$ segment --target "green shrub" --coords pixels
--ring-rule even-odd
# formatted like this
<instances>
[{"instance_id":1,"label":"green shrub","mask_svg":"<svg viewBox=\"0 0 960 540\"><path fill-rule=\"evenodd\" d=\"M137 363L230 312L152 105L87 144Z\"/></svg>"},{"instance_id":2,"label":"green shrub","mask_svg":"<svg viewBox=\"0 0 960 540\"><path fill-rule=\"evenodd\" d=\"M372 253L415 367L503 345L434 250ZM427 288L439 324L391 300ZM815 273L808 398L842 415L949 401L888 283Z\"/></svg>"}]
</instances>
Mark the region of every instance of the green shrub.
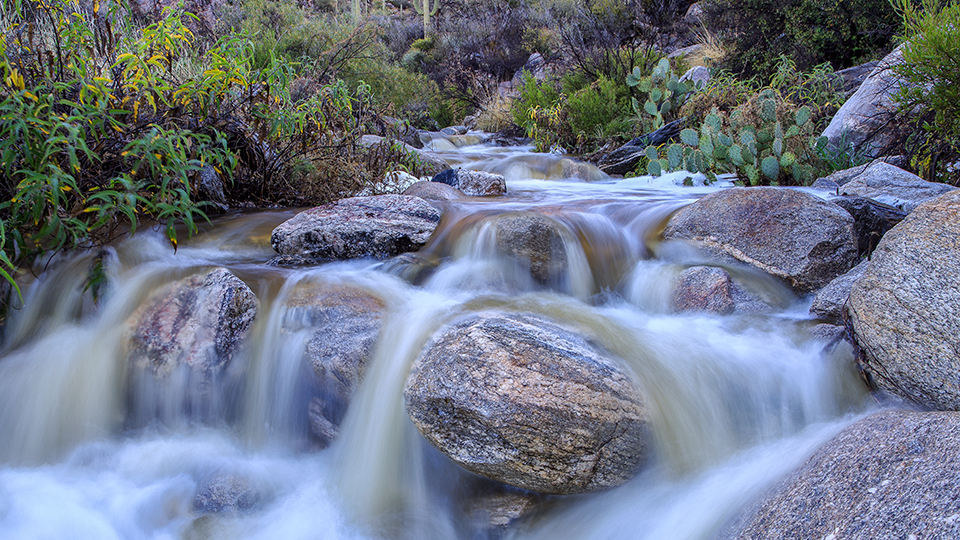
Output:
<instances>
[{"instance_id":1,"label":"green shrub","mask_svg":"<svg viewBox=\"0 0 960 540\"><path fill-rule=\"evenodd\" d=\"M960 35L960 5L954 0L942 8L935 0L924 0L919 6L908 0L894 0L903 18L905 38L903 52L904 62L895 67L896 72L911 84L903 86L897 98L903 111L917 117L915 133L908 140L907 147L915 167L926 179L943 181L960 186L960 171L955 164L960 158Z\"/></svg>"},{"instance_id":2,"label":"green shrub","mask_svg":"<svg viewBox=\"0 0 960 540\"><path fill-rule=\"evenodd\" d=\"M733 49L721 66L745 77L758 75L765 79L774 73L780 56L785 55L793 59L802 71L827 62L837 69L851 66L882 53L889 48L897 28L897 17L887 0L710 0L704 4L709 29L729 37Z\"/></svg>"},{"instance_id":3,"label":"green shrub","mask_svg":"<svg viewBox=\"0 0 960 540\"><path fill-rule=\"evenodd\" d=\"M614 137L629 136L632 131L630 97L627 87L621 82L608 79L601 75L594 83L569 95L564 104L565 114L573 139L560 142L578 150L588 149Z\"/></svg>"}]
</instances>

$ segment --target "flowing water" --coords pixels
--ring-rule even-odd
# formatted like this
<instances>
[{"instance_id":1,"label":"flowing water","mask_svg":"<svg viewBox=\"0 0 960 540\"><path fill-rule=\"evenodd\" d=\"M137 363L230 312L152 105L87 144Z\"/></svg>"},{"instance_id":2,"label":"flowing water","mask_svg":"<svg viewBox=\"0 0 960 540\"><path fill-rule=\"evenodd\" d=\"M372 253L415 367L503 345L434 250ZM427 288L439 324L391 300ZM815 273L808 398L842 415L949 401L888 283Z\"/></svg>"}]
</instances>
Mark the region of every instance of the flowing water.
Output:
<instances>
[{"instance_id":1,"label":"flowing water","mask_svg":"<svg viewBox=\"0 0 960 540\"><path fill-rule=\"evenodd\" d=\"M704 260L683 246L658 244L657 234L670 214L712 188L673 187L670 177L652 185L649 179L611 180L598 171L560 158L484 147L455 150L447 144L445 158L462 165L507 174L508 197L450 202L440 227L418 257L429 264L415 266L374 261L341 262L300 269L271 267L270 231L295 211L236 213L221 217L174 253L158 233L142 232L100 255L107 283L96 299L84 285L94 254L49 260L24 290L25 307L14 311L7 324L0 366L0 539L270 539L409 538L678 539L711 538L744 506L864 410L864 393L850 367L850 351L809 338L807 304L762 275L731 267L733 278L777 307L764 314L722 316L670 313L669 293L679 271ZM654 461L628 484L602 493L563 497L538 497L532 514L508 528L492 527L483 503L497 488L459 469L423 440L404 412L402 392L408 370L426 343L442 326L472 313L487 310L536 313L573 327L621 359L649 400L656 446ZM175 383L133 386L123 346L127 319L153 292L165 284L214 266L226 267L250 286L259 299L259 311L244 349L232 361L203 415L185 415L179 405L190 387ZM310 331L281 331L284 321L296 316L286 301L299 290L340 283L370 291L387 307L364 379L344 416L338 440L321 450L310 434L307 406L309 367L303 358ZM548 280L533 279L529 267L496 249L497 214L534 211L556 219L564 247L561 273ZM195 494L214 479L239 477L251 499L241 512L205 513L194 506Z\"/></svg>"}]
</instances>

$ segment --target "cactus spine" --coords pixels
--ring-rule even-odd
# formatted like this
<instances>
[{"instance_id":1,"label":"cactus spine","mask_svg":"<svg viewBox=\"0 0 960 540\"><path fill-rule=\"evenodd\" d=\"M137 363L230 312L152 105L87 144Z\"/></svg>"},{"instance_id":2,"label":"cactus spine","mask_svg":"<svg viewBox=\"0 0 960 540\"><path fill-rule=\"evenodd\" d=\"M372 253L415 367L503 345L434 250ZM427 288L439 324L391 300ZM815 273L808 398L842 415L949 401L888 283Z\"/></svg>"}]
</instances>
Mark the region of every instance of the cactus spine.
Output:
<instances>
[{"instance_id":1,"label":"cactus spine","mask_svg":"<svg viewBox=\"0 0 960 540\"><path fill-rule=\"evenodd\" d=\"M431 31L431 17L437 14L440 6L440 0L432 0L433 5L431 9L431 0L413 0L412 4L413 4L415 11L423 16L424 28L424 35Z\"/></svg>"}]
</instances>

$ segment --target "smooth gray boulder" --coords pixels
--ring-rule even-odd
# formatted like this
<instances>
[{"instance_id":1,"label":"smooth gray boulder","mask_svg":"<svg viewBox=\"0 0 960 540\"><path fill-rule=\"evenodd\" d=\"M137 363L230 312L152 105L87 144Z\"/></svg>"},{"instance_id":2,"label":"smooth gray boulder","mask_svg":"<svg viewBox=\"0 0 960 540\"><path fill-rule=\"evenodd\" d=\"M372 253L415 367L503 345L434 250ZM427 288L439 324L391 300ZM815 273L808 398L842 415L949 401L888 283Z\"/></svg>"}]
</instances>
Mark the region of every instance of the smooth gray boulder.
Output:
<instances>
[{"instance_id":1,"label":"smooth gray boulder","mask_svg":"<svg viewBox=\"0 0 960 540\"><path fill-rule=\"evenodd\" d=\"M810 314L832 323L841 323L845 305L855 282L863 275L870 263L870 260L864 260L848 272L832 281L816 294L809 310Z\"/></svg>"},{"instance_id":2,"label":"smooth gray boulder","mask_svg":"<svg viewBox=\"0 0 960 540\"><path fill-rule=\"evenodd\" d=\"M874 414L850 426L816 452L805 464L778 485L731 528L736 532L720 536L737 540L756 539L800 540L819 539L883 539L960 538L960 413L887 411Z\"/></svg>"},{"instance_id":3,"label":"smooth gray boulder","mask_svg":"<svg viewBox=\"0 0 960 540\"><path fill-rule=\"evenodd\" d=\"M853 286L847 306L849 325L860 352L858 360L873 386L887 395L938 410L960 410L960 273L960 191L954 191L922 204L885 235L874 252L871 264Z\"/></svg>"},{"instance_id":4,"label":"smooth gray boulder","mask_svg":"<svg viewBox=\"0 0 960 540\"><path fill-rule=\"evenodd\" d=\"M306 330L312 333L304 352L305 360L310 364L315 378L313 386L315 394L311 399L308 409L311 430L323 447L338 437L341 422L354 395L362 380L380 332L385 304L381 299L362 288L346 284L327 284L300 288L286 301L286 311L282 326L284 332Z\"/></svg>"},{"instance_id":5,"label":"smooth gray boulder","mask_svg":"<svg viewBox=\"0 0 960 540\"><path fill-rule=\"evenodd\" d=\"M271 245L280 255L295 256L324 260L337 260L369 257L383 259L405 252L416 251L425 244L440 221L441 213L427 202L417 197L398 195L381 195L368 197L354 197L310 209L300 213L276 227L271 236Z\"/></svg>"},{"instance_id":6,"label":"smooth gray boulder","mask_svg":"<svg viewBox=\"0 0 960 540\"><path fill-rule=\"evenodd\" d=\"M928 182L915 175L888 163L878 161L873 163L861 173L840 188L840 195L856 196L868 198L893 207L907 213L911 212L922 202L956 189L952 186L940 183Z\"/></svg>"},{"instance_id":7,"label":"smooth gray boulder","mask_svg":"<svg viewBox=\"0 0 960 540\"><path fill-rule=\"evenodd\" d=\"M902 127L897 118L897 105L893 98L904 84L908 84L899 78L893 67L903 62L902 45L882 59L856 91L841 107L821 135L828 138L830 147L836 149L844 146L853 153L874 158L886 154L900 142L904 135Z\"/></svg>"},{"instance_id":8,"label":"smooth gray boulder","mask_svg":"<svg viewBox=\"0 0 960 540\"><path fill-rule=\"evenodd\" d=\"M542 317L525 314L484 313L470 316L439 331L414 363L404 390L406 411L420 432L433 445L463 468L502 483L545 494L570 494L602 490L622 484L634 476L651 452L650 414L633 382L615 360L579 335Z\"/></svg>"},{"instance_id":9,"label":"smooth gray boulder","mask_svg":"<svg viewBox=\"0 0 960 540\"><path fill-rule=\"evenodd\" d=\"M854 234L854 221L850 214L837 206L812 195L794 189L765 187L727 189L715 192L680 210L670 218L663 234L664 240L683 240L719 259L746 263L783 280L796 292L802 294L818 289L850 269L857 255L857 240Z\"/></svg>"}]
</instances>

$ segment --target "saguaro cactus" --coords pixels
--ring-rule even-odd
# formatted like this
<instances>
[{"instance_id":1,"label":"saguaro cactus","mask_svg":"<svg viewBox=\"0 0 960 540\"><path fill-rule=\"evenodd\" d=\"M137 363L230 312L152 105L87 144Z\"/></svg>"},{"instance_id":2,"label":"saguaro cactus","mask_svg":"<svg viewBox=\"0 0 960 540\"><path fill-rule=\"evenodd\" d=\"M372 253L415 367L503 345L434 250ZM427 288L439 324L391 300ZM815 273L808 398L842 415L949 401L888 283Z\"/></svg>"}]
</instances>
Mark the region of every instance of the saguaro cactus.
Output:
<instances>
[{"instance_id":1,"label":"saguaro cactus","mask_svg":"<svg viewBox=\"0 0 960 540\"><path fill-rule=\"evenodd\" d=\"M413 0L412 3L416 12L419 14L423 15L424 27L425 36L431 29L431 24L430 20L431 16L436 15L440 6L440 0L432 0L432 10L431 7L431 0Z\"/></svg>"}]
</instances>

